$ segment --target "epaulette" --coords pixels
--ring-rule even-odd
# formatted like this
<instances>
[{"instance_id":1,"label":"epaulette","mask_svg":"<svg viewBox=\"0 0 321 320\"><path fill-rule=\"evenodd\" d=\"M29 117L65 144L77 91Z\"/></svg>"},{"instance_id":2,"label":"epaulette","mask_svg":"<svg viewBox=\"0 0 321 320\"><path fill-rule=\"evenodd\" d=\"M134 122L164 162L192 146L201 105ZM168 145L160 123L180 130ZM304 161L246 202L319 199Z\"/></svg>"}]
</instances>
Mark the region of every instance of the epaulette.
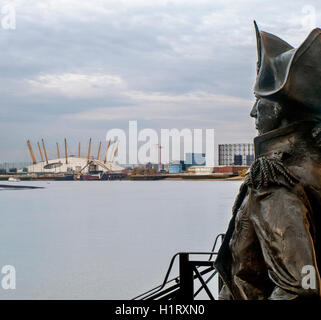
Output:
<instances>
[{"instance_id":1,"label":"epaulette","mask_svg":"<svg viewBox=\"0 0 321 320\"><path fill-rule=\"evenodd\" d=\"M269 158L262 156L254 161L246 175L244 183L249 187L255 189L259 189L263 187L268 187L272 185L289 187L293 187L299 181L284 165L278 158L273 156Z\"/></svg>"}]
</instances>

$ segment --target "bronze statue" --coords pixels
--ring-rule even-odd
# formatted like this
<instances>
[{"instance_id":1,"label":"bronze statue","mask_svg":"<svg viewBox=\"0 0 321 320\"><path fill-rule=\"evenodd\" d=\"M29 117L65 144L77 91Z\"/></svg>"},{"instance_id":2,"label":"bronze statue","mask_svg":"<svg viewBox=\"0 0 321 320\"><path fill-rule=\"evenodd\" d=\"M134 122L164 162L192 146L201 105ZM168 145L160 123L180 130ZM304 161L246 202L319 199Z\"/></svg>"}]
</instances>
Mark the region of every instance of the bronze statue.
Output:
<instances>
[{"instance_id":1,"label":"bronze statue","mask_svg":"<svg viewBox=\"0 0 321 320\"><path fill-rule=\"evenodd\" d=\"M255 160L248 172L233 206L233 215L217 258L215 264L224 284L220 292L220 299L250 300L255 299L288 300L321 297L321 282L320 278L321 262L321 28L314 29L300 47L296 49L276 36L259 30L255 22L258 54L257 75L254 91L257 100L250 115L256 119L256 125L259 135L254 139L255 149ZM311 271L312 280L309 285L303 285L306 267Z\"/></svg>"}]
</instances>

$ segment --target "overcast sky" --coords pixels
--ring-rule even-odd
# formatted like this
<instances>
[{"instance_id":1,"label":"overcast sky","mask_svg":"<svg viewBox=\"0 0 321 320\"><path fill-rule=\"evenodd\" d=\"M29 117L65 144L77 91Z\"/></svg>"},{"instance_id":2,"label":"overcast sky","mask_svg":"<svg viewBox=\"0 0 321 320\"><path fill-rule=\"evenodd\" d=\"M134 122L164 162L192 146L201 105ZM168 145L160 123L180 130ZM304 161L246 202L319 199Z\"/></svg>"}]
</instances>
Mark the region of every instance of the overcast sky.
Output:
<instances>
[{"instance_id":1,"label":"overcast sky","mask_svg":"<svg viewBox=\"0 0 321 320\"><path fill-rule=\"evenodd\" d=\"M251 142L256 133L249 115L253 101L253 86L255 77L256 55L255 35L252 21L256 19L261 29L275 34L297 47L315 26L321 26L321 1L236 0L171 0L86 1L78 0L30 0L0 1L0 8L11 2L16 10L16 30L0 29L0 161L30 161L25 140L30 139L34 146L36 142L45 139L50 158L55 156L55 141L62 143L65 136L68 140L71 153L76 153L78 140L84 145L92 137L95 149L99 140L104 141L107 130L114 128L128 128L128 120L137 120L140 128L215 128L215 143L228 143ZM3 9L0 18L6 15Z\"/></svg>"}]
</instances>

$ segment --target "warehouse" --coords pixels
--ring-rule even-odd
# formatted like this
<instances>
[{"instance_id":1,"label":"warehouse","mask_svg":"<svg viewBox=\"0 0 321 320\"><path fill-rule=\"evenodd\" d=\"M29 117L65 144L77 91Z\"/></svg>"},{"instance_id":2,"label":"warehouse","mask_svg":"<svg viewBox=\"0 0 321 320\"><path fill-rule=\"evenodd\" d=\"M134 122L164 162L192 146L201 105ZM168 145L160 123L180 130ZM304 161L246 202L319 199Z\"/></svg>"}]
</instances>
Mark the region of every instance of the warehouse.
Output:
<instances>
[{"instance_id":1,"label":"warehouse","mask_svg":"<svg viewBox=\"0 0 321 320\"><path fill-rule=\"evenodd\" d=\"M232 165L241 166L250 166L254 160L255 156L254 155L254 145L250 143L244 143L242 144L222 144L218 145L219 166L234 166Z\"/></svg>"}]
</instances>

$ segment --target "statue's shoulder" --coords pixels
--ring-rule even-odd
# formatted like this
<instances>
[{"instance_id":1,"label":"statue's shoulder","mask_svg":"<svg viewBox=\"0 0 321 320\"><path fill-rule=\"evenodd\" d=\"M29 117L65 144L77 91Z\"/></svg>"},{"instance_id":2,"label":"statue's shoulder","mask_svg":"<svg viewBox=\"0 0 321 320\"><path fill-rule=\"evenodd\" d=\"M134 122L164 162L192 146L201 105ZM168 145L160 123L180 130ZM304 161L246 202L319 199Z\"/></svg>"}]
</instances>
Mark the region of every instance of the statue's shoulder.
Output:
<instances>
[{"instance_id":1,"label":"statue's shoulder","mask_svg":"<svg viewBox=\"0 0 321 320\"><path fill-rule=\"evenodd\" d=\"M259 193L269 191L269 188L282 187L280 188L294 189L297 184L299 183L299 179L286 167L277 155L275 155L268 157L262 156L255 160L251 166L246 173L244 181L240 187L239 191L234 203L232 211L235 216L238 211L244 203L248 197L249 191L258 191Z\"/></svg>"},{"instance_id":2,"label":"statue's shoulder","mask_svg":"<svg viewBox=\"0 0 321 320\"><path fill-rule=\"evenodd\" d=\"M278 156L274 155L269 157L262 156L255 160L251 166L246 174L244 184L253 189L258 190L263 188L267 188L273 186L282 186L287 188L291 188L295 186L299 181L299 180L283 163Z\"/></svg>"}]
</instances>

